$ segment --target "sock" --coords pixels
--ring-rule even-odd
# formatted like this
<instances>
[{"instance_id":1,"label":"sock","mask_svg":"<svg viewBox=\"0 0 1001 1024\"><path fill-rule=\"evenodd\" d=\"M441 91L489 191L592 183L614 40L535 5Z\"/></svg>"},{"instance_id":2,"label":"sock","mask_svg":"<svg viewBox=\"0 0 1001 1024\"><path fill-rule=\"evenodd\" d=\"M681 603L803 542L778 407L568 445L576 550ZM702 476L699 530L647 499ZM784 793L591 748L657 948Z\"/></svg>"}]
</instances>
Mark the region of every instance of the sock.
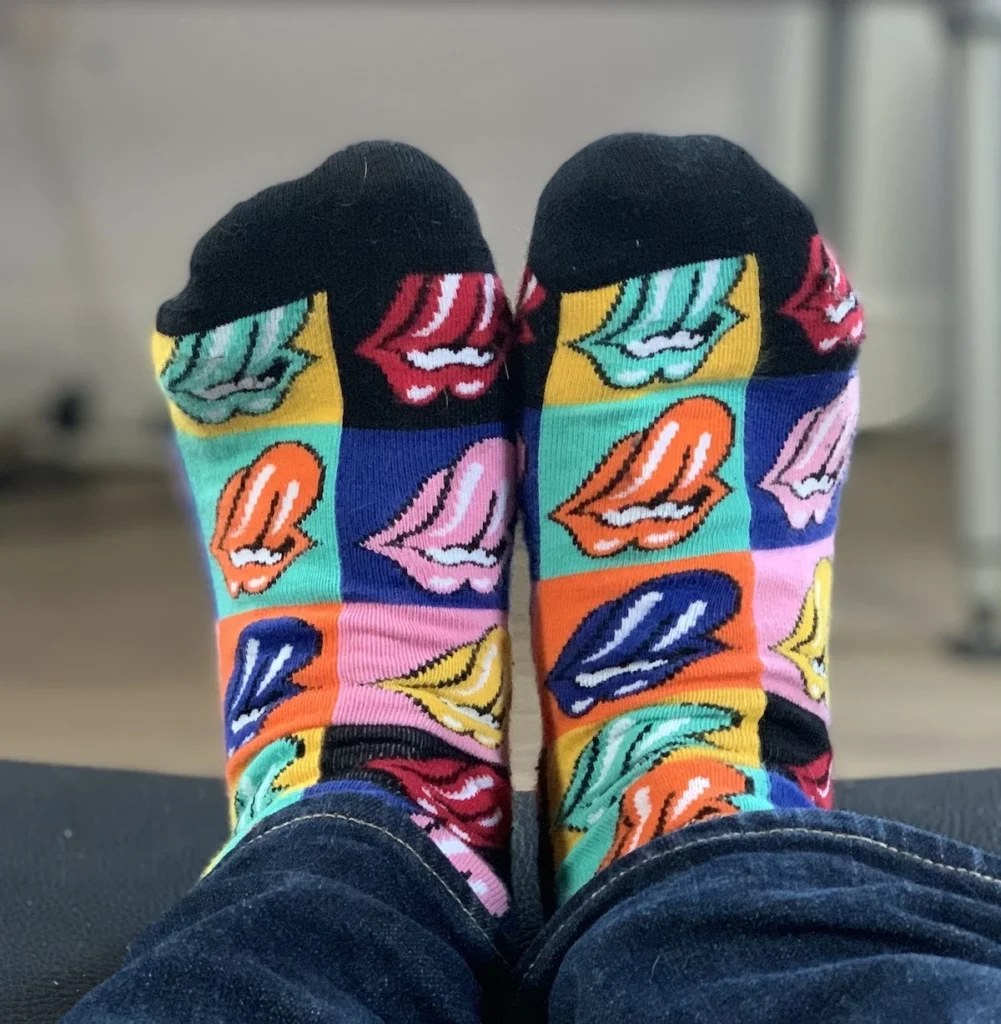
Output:
<instances>
[{"instance_id":1,"label":"sock","mask_svg":"<svg viewBox=\"0 0 1001 1024\"><path fill-rule=\"evenodd\" d=\"M440 847L493 914L505 911L510 799L505 720L509 699L507 569L512 540L515 448L508 425L506 355L512 340L511 316L471 202L453 177L426 155L402 144L366 143L340 151L307 176L268 189L229 212L196 246L185 290L159 308L153 346L157 377L167 399L206 546L218 617L218 654L233 832L224 854L264 815L324 792L367 796L405 812Z\"/></svg>"},{"instance_id":2,"label":"sock","mask_svg":"<svg viewBox=\"0 0 1001 1024\"><path fill-rule=\"evenodd\" d=\"M806 208L737 146L716 138L621 135L597 141L572 158L554 176L540 199L519 306L517 362L525 396L521 493L533 578L533 637L544 724L543 786L559 899L565 900L602 868L657 836L710 817L778 807L832 806L827 684L833 545L839 498L857 421L858 387L854 365L863 333L862 306Z\"/></svg>"}]
</instances>

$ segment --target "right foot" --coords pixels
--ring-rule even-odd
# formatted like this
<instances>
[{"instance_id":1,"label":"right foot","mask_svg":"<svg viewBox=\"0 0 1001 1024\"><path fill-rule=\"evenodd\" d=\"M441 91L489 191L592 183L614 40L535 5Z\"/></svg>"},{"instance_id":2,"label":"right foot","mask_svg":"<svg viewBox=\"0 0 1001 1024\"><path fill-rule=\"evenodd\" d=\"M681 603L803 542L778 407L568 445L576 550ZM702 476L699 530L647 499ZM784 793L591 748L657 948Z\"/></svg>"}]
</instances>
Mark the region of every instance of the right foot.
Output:
<instances>
[{"instance_id":1,"label":"right foot","mask_svg":"<svg viewBox=\"0 0 1001 1024\"><path fill-rule=\"evenodd\" d=\"M857 419L858 387L854 365L863 333L862 307L805 207L740 149L717 138L622 135L599 140L570 159L554 176L540 199L521 301L518 353L525 384L523 501L534 581L535 647L544 718L544 781L559 898L564 900L615 859L663 833L709 817L779 806L831 806L827 660L834 529Z\"/></svg>"},{"instance_id":2,"label":"right foot","mask_svg":"<svg viewBox=\"0 0 1001 1024\"><path fill-rule=\"evenodd\" d=\"M227 851L265 814L319 793L364 794L405 811L451 860L490 911L499 915L509 902L502 876L511 818L505 726L508 702L507 568L512 542L514 447L507 427L506 356L511 340L510 313L470 201L452 176L421 152L399 144L369 143L344 149L306 177L276 186L237 206L200 241L193 254L189 284L159 310L153 351L159 380L167 397L204 535L217 608L221 686L234 831Z\"/></svg>"}]
</instances>

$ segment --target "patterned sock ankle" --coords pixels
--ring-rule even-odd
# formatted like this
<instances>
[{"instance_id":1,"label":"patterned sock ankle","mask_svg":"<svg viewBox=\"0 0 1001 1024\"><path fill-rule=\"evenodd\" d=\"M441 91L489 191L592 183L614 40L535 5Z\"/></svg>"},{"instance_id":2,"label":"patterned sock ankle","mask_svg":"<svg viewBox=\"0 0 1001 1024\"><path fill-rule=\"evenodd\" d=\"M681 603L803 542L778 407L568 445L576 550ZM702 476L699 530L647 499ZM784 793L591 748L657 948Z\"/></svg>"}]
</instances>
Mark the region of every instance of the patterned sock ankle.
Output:
<instances>
[{"instance_id":1,"label":"patterned sock ankle","mask_svg":"<svg viewBox=\"0 0 1001 1024\"><path fill-rule=\"evenodd\" d=\"M558 899L566 899L613 860L661 834L709 817L771 807L830 806L831 753L828 739L827 658L835 522L857 419L858 388L854 365L863 333L862 307L805 207L739 148L718 138L627 135L600 139L558 170L540 200L519 307L517 360L526 396L522 496L534 581L534 641L544 720L544 778Z\"/></svg>"},{"instance_id":2,"label":"patterned sock ankle","mask_svg":"<svg viewBox=\"0 0 1001 1024\"><path fill-rule=\"evenodd\" d=\"M233 833L224 853L261 817L304 797L333 792L364 794L406 811L452 861L491 912L503 913L510 805L505 724L510 675L506 609L516 453L509 428L506 358L513 334L510 313L470 201L453 177L414 148L371 142L343 150L302 179L275 186L234 208L196 245L188 286L159 310L153 344L157 374L169 405L207 548L218 616L218 646Z\"/></svg>"}]
</instances>

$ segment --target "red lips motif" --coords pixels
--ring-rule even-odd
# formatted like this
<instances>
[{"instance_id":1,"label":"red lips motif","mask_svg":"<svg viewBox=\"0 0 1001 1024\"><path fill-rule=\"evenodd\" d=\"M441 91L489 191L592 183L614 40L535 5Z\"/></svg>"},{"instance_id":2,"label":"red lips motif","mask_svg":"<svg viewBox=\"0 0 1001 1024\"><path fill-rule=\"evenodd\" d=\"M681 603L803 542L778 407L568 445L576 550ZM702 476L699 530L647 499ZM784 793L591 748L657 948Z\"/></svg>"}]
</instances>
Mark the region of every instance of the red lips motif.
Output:
<instances>
[{"instance_id":1,"label":"red lips motif","mask_svg":"<svg viewBox=\"0 0 1001 1024\"><path fill-rule=\"evenodd\" d=\"M831 809L833 805L832 752L828 751L806 765L786 765L785 769L790 773L806 796L818 807L825 809Z\"/></svg>"},{"instance_id":2,"label":"red lips motif","mask_svg":"<svg viewBox=\"0 0 1001 1024\"><path fill-rule=\"evenodd\" d=\"M529 267L526 266L523 276L517 304L516 319L516 336L519 344L530 344L535 341L535 335L529 323L529 317L544 304L546 297L546 292Z\"/></svg>"},{"instance_id":3,"label":"red lips motif","mask_svg":"<svg viewBox=\"0 0 1001 1024\"><path fill-rule=\"evenodd\" d=\"M821 355L827 354L839 347L857 347L865 337L864 313L858 294L854 291L831 249L819 234L811 238L808 270L798 291L781 307L780 312L797 320L803 328L812 346Z\"/></svg>"},{"instance_id":4,"label":"red lips motif","mask_svg":"<svg viewBox=\"0 0 1001 1024\"><path fill-rule=\"evenodd\" d=\"M215 531L209 549L219 565L231 596L236 599L241 592L256 594L267 590L287 567L315 543L299 526L313 509L322 492L323 470L318 456L305 444L290 442L274 445L264 450L253 463L236 472L227 483L218 501Z\"/></svg>"},{"instance_id":5,"label":"red lips motif","mask_svg":"<svg viewBox=\"0 0 1001 1024\"><path fill-rule=\"evenodd\" d=\"M632 545L643 550L661 550L680 543L698 529L716 505L731 492L729 486L716 474L733 445L734 425L732 412L722 403L710 397L692 397L673 404L645 430L627 435L614 445L577 492L549 515L569 531L582 552L592 557L608 557Z\"/></svg>"},{"instance_id":6,"label":"red lips motif","mask_svg":"<svg viewBox=\"0 0 1001 1024\"><path fill-rule=\"evenodd\" d=\"M403 279L393 303L378 329L356 348L357 354L374 362L382 370L396 398L412 406L425 406L444 392L465 400L475 400L487 392L496 379L511 342L513 331L510 312L499 280L495 274L473 273L452 273L440 275L410 275Z\"/></svg>"},{"instance_id":7,"label":"red lips motif","mask_svg":"<svg viewBox=\"0 0 1001 1024\"><path fill-rule=\"evenodd\" d=\"M366 767L390 774L399 782L409 798L430 816L446 825L455 834L472 847L501 849L505 845L510 829L510 783L497 770L486 764L473 764L450 758L415 760L399 759L374 759Z\"/></svg>"}]
</instances>

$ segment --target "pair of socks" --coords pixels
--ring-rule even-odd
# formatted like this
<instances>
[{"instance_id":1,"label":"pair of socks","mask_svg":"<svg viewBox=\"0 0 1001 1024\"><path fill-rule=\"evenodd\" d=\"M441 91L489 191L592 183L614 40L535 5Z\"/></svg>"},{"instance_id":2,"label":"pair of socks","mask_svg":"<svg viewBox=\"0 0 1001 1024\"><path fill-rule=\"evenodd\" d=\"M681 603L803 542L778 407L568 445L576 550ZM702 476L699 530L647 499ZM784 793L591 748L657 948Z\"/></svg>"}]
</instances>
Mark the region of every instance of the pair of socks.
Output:
<instances>
[{"instance_id":1,"label":"pair of socks","mask_svg":"<svg viewBox=\"0 0 1001 1024\"><path fill-rule=\"evenodd\" d=\"M396 143L365 143L340 151L308 176L266 190L228 213L196 246L186 289L159 309L152 347L205 540L218 616L219 671L232 821L224 856L256 823L280 808L322 793L350 793L398 808L429 836L494 916L505 913L511 808L506 721L510 698L508 568L520 503L533 576L533 640L544 726L541 788L553 854L557 898L565 901L606 865L657 836L708 817L778 807L831 806L827 663L834 528L857 417L856 353L864 331L860 303L804 206L736 146L716 138L620 135L595 142L563 165L541 195L516 315L512 316L471 202L454 177L422 152Z\"/></svg>"}]
</instances>

